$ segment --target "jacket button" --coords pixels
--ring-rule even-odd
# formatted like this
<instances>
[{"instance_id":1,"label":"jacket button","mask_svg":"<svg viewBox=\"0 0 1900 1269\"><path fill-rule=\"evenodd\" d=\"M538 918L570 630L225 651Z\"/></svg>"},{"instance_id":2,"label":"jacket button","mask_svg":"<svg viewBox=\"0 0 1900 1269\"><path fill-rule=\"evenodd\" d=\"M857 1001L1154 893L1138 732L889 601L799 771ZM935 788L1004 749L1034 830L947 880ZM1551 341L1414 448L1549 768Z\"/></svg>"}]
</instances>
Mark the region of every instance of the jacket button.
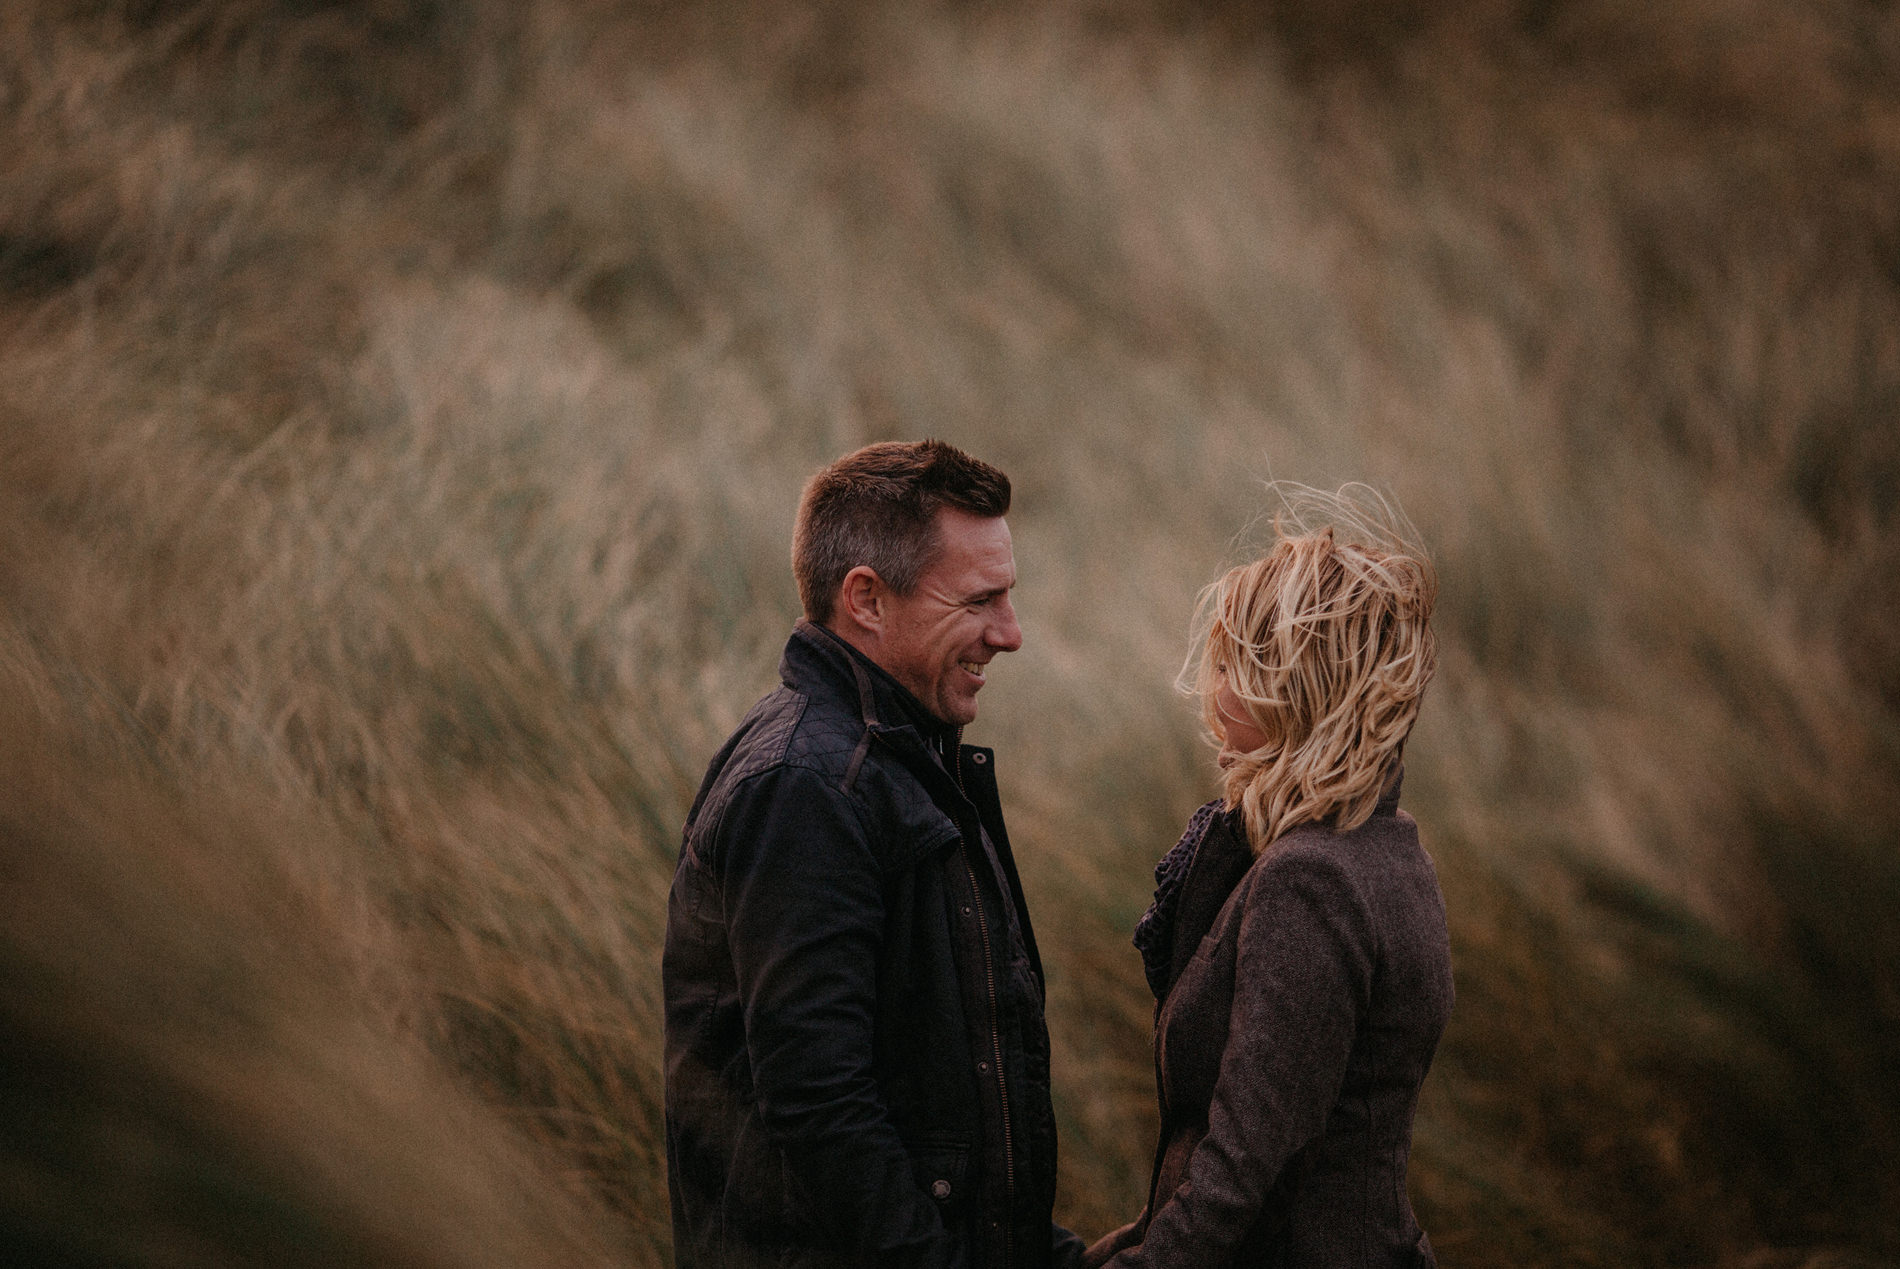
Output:
<instances>
[{"instance_id":1,"label":"jacket button","mask_svg":"<svg viewBox=\"0 0 1900 1269\"><path fill-rule=\"evenodd\" d=\"M952 1192L952 1186L947 1180L939 1179L931 1183L930 1192L934 1198L940 1200L948 1199Z\"/></svg>"},{"instance_id":2,"label":"jacket button","mask_svg":"<svg viewBox=\"0 0 1900 1269\"><path fill-rule=\"evenodd\" d=\"M972 909L970 905L963 905L961 910L963 915L968 916L972 914Z\"/></svg>"},{"instance_id":3,"label":"jacket button","mask_svg":"<svg viewBox=\"0 0 1900 1269\"><path fill-rule=\"evenodd\" d=\"M971 755L972 762L979 765L987 763L987 755L981 752L978 752Z\"/></svg>"},{"instance_id":4,"label":"jacket button","mask_svg":"<svg viewBox=\"0 0 1900 1269\"><path fill-rule=\"evenodd\" d=\"M986 1073L989 1069L987 1061L980 1061L977 1065L979 1072Z\"/></svg>"}]
</instances>

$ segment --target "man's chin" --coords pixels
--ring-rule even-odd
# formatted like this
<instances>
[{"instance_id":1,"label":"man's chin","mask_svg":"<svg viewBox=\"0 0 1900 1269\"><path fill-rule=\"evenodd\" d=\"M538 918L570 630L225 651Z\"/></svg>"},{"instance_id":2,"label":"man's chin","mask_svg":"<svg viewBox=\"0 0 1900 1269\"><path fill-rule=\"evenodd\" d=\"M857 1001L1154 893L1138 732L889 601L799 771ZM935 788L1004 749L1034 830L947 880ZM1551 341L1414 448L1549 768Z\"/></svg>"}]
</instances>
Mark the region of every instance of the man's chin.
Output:
<instances>
[{"instance_id":1,"label":"man's chin","mask_svg":"<svg viewBox=\"0 0 1900 1269\"><path fill-rule=\"evenodd\" d=\"M948 702L940 717L951 726L960 727L967 726L974 722L977 714L976 702L972 699Z\"/></svg>"}]
</instances>

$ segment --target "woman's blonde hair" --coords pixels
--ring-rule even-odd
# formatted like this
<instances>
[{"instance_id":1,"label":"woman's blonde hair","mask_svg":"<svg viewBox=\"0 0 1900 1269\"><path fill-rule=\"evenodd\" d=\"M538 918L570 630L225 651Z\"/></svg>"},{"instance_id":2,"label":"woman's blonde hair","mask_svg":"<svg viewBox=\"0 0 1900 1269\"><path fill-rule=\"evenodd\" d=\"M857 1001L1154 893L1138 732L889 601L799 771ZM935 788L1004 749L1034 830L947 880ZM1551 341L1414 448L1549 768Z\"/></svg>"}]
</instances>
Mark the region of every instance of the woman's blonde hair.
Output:
<instances>
[{"instance_id":1,"label":"woman's blonde hair","mask_svg":"<svg viewBox=\"0 0 1900 1269\"><path fill-rule=\"evenodd\" d=\"M1224 737L1215 701L1223 679L1267 739L1261 747L1238 757L1224 772L1225 805L1242 808L1249 838L1256 855L1291 827L1324 821L1343 831L1369 819L1413 725L1437 660L1429 622L1436 596L1436 576L1410 524L1386 500L1364 485L1347 485L1335 493L1282 484L1274 486L1286 507L1274 520L1275 546L1263 557L1235 568L1201 592L1193 650L1180 678L1183 688L1199 696L1205 723L1217 743Z\"/></svg>"}]
</instances>

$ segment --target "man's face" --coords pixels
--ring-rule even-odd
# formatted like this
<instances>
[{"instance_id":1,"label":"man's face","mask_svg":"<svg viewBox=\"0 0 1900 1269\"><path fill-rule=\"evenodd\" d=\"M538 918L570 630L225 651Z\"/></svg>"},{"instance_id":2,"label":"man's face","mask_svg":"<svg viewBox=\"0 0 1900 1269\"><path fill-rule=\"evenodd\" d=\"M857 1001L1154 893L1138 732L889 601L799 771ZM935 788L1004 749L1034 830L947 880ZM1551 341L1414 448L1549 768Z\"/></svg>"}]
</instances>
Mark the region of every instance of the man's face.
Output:
<instances>
[{"instance_id":1,"label":"man's face","mask_svg":"<svg viewBox=\"0 0 1900 1269\"><path fill-rule=\"evenodd\" d=\"M997 653L1016 650L1023 642L1009 594L1017 579L1009 531L1004 519L979 517L953 508L943 508L936 521L938 548L935 559L908 596L885 595L885 625L872 656L940 720L961 727L976 718L976 694L984 684L987 664Z\"/></svg>"}]
</instances>

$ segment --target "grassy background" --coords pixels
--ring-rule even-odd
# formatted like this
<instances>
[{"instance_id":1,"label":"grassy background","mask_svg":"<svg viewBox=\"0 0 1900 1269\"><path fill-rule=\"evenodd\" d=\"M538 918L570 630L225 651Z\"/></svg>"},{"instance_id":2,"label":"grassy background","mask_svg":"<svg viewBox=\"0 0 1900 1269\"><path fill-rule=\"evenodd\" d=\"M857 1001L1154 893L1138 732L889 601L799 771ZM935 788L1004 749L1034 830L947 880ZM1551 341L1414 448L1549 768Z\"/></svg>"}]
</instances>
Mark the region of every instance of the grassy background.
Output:
<instances>
[{"instance_id":1,"label":"grassy background","mask_svg":"<svg viewBox=\"0 0 1900 1269\"><path fill-rule=\"evenodd\" d=\"M668 1242L658 1122L658 937L677 830L704 760L770 678L796 603L785 556L799 484L833 454L879 437L944 435L1012 473L1025 649L1000 663L977 730L1004 755L1004 792L1050 969L1065 1221L1093 1236L1140 1206L1153 1130L1147 994L1127 938L1156 856L1214 784L1189 706L1170 692L1196 587L1262 539L1263 478L1371 479L1401 499L1439 558L1443 670L1411 748L1407 788L1450 902L1460 1002L1419 1112L1413 1198L1447 1265L1900 1265L1900 622L1900 17L1875 0L1379 0L1274 4L610 3L605 0L14 0L0 18L0 1260L56 1264L661 1264Z\"/></svg>"}]
</instances>

